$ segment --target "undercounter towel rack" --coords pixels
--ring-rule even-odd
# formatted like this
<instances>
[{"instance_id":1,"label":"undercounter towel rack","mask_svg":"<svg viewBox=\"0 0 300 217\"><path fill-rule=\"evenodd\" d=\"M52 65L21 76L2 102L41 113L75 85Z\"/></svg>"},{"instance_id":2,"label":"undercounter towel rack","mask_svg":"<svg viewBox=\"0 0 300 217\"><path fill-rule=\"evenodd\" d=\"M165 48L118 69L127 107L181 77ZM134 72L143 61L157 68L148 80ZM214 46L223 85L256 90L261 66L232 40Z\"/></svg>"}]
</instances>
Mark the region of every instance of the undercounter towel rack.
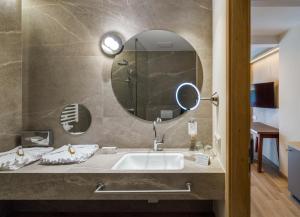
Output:
<instances>
[{"instance_id":1,"label":"undercounter towel rack","mask_svg":"<svg viewBox=\"0 0 300 217\"><path fill-rule=\"evenodd\" d=\"M185 182L185 189L168 189L164 190L160 189L146 190L147 189L143 190L106 190L105 188L105 184L103 183L99 183L94 193L190 193L191 191L191 183L187 182L186 184Z\"/></svg>"}]
</instances>

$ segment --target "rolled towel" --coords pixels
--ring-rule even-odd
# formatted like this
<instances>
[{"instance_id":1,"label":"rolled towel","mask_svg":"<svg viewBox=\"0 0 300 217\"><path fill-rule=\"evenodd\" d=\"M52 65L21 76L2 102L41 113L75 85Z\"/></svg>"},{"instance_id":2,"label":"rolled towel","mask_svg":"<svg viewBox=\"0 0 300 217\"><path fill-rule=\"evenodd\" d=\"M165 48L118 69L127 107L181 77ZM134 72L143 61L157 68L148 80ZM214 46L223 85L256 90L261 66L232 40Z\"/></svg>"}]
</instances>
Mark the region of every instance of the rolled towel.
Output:
<instances>
[{"instance_id":1,"label":"rolled towel","mask_svg":"<svg viewBox=\"0 0 300 217\"><path fill-rule=\"evenodd\" d=\"M42 158L42 156L54 150L54 148L52 147L32 147L30 148L23 148L24 152L29 154L38 159L38 160Z\"/></svg>"},{"instance_id":2,"label":"rolled towel","mask_svg":"<svg viewBox=\"0 0 300 217\"><path fill-rule=\"evenodd\" d=\"M76 163L80 163L84 162L94 155L94 154L99 148L100 147L96 144L86 144L74 145L68 144L70 145L65 145L47 154L42 156L40 164L47 165L59 165Z\"/></svg>"},{"instance_id":3,"label":"rolled towel","mask_svg":"<svg viewBox=\"0 0 300 217\"><path fill-rule=\"evenodd\" d=\"M39 147L27 148L23 148L20 146L9 151L0 153L0 170L3 171L16 170L34 162L39 160L42 156L44 154L52 151L54 149L50 147Z\"/></svg>"}]
</instances>

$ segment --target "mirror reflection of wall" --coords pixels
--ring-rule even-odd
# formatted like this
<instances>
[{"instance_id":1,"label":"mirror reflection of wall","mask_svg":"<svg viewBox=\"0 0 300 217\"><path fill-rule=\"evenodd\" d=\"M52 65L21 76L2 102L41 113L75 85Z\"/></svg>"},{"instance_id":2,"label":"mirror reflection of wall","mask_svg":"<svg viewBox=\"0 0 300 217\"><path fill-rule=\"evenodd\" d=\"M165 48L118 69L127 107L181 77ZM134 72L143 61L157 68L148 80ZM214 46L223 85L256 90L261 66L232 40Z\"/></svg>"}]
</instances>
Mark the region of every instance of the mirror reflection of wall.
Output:
<instances>
[{"instance_id":1,"label":"mirror reflection of wall","mask_svg":"<svg viewBox=\"0 0 300 217\"><path fill-rule=\"evenodd\" d=\"M176 90L178 86L184 82L189 82L195 84L201 90L203 79L203 74L201 62L194 48L183 38L172 32L160 30L150 30L139 34L130 39L125 43L123 51L115 57L112 69L112 86L115 94L120 104L131 114L145 120L152 121L159 117L163 120L169 120L178 117L186 111L180 108L176 101Z\"/></svg>"},{"instance_id":2,"label":"mirror reflection of wall","mask_svg":"<svg viewBox=\"0 0 300 217\"><path fill-rule=\"evenodd\" d=\"M84 133L87 131L91 124L91 115L88 109L84 106L80 104L70 104L66 106L65 106L61 114L60 119L60 123L64 130L69 133L73 135L79 135Z\"/></svg>"}]
</instances>

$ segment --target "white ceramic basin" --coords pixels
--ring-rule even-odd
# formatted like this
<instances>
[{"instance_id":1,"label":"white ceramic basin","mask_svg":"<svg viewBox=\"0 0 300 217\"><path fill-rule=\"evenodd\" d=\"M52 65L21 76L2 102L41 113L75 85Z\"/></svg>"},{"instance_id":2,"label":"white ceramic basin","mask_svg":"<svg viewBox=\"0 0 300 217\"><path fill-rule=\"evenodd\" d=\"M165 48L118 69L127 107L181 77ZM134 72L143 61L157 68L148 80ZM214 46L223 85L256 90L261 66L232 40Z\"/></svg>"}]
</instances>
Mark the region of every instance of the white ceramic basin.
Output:
<instances>
[{"instance_id":1,"label":"white ceramic basin","mask_svg":"<svg viewBox=\"0 0 300 217\"><path fill-rule=\"evenodd\" d=\"M180 170L184 168L184 155L180 153L128 153L130 154L126 154L113 166L112 170Z\"/></svg>"}]
</instances>

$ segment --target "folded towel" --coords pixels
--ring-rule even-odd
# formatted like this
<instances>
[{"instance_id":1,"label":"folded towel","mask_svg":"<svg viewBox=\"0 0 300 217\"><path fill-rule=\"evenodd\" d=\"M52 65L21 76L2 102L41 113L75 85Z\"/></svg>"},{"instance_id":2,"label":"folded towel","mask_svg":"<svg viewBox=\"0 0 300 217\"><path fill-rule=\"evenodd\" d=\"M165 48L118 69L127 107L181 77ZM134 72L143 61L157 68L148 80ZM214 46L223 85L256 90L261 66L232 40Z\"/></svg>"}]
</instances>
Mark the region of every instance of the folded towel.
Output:
<instances>
[{"instance_id":1,"label":"folded towel","mask_svg":"<svg viewBox=\"0 0 300 217\"><path fill-rule=\"evenodd\" d=\"M9 151L0 153L0 170L3 171L12 170L16 170L29 164L39 160L42 156L44 154L52 151L54 149L50 147L45 148L41 147L27 148L22 148L21 146L13 149Z\"/></svg>"},{"instance_id":2,"label":"folded towel","mask_svg":"<svg viewBox=\"0 0 300 217\"><path fill-rule=\"evenodd\" d=\"M33 147L31 148L23 148L24 152L29 154L38 159L41 159L43 155L48 153L54 150L54 148L52 147Z\"/></svg>"},{"instance_id":3,"label":"folded towel","mask_svg":"<svg viewBox=\"0 0 300 217\"><path fill-rule=\"evenodd\" d=\"M74 163L81 163L89 159L99 148L100 147L96 144L90 144L74 145L68 144L70 145L65 145L47 154L42 156L41 160L41 164L48 165L71 164Z\"/></svg>"}]
</instances>

